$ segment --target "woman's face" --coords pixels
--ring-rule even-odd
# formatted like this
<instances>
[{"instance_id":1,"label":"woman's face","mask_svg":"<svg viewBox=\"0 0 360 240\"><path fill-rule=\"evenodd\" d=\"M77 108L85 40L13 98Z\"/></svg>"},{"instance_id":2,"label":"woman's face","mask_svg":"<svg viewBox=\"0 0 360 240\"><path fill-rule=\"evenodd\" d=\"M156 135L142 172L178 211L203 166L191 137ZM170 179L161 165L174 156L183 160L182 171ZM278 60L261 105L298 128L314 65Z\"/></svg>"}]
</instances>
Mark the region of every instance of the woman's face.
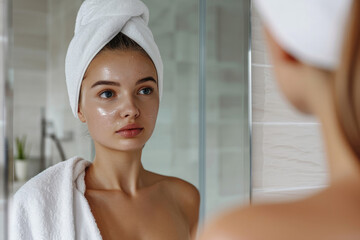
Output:
<instances>
[{"instance_id":1,"label":"woman's face","mask_svg":"<svg viewBox=\"0 0 360 240\"><path fill-rule=\"evenodd\" d=\"M125 50L104 50L93 59L88 68L82 83L78 115L80 120L87 123L89 132L95 143L111 149L122 151L128 151L142 149L144 145L150 137L154 129L159 107L159 96L157 80L157 73L153 63L145 54L139 51Z\"/></svg>"}]
</instances>

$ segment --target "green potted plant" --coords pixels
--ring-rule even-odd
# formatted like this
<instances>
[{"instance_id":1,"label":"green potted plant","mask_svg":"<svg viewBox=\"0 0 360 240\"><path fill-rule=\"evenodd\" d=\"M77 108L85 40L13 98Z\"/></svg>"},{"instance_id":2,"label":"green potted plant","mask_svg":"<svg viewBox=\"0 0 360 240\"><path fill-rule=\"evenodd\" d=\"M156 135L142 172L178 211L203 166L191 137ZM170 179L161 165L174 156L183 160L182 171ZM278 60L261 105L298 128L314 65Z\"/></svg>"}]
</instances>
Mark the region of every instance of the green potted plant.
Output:
<instances>
[{"instance_id":1,"label":"green potted plant","mask_svg":"<svg viewBox=\"0 0 360 240\"><path fill-rule=\"evenodd\" d=\"M22 138L18 137L16 137L16 147L17 153L15 159L15 173L17 180L23 181L26 180L27 176L27 164L28 156L25 151L26 143L26 137L25 134Z\"/></svg>"}]
</instances>

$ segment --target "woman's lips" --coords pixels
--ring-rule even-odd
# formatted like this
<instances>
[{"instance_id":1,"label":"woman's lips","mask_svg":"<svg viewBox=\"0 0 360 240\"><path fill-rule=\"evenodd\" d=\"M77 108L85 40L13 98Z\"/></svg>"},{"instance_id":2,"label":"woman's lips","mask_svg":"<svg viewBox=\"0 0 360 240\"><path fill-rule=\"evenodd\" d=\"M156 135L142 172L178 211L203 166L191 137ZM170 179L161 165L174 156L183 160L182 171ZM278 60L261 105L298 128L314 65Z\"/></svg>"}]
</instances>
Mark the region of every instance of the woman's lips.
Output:
<instances>
[{"instance_id":1,"label":"woman's lips","mask_svg":"<svg viewBox=\"0 0 360 240\"><path fill-rule=\"evenodd\" d=\"M117 131L117 133L124 137L125 137L129 138L134 137L138 135L142 132L143 128L136 128L134 129L130 129Z\"/></svg>"},{"instance_id":2,"label":"woman's lips","mask_svg":"<svg viewBox=\"0 0 360 240\"><path fill-rule=\"evenodd\" d=\"M136 124L129 124L117 131L115 132L117 133L124 137L125 137L129 138L134 137L138 135L142 132L143 128Z\"/></svg>"}]
</instances>

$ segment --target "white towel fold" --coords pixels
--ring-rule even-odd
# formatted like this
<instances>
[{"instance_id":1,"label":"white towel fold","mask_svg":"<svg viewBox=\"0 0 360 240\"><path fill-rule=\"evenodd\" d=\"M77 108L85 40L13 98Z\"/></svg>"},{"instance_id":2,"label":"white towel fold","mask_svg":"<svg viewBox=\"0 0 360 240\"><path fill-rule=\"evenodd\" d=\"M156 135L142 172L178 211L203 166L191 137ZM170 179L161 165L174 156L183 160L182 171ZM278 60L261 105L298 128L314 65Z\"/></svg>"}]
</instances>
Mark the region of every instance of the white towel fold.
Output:
<instances>
[{"instance_id":1,"label":"white towel fold","mask_svg":"<svg viewBox=\"0 0 360 240\"><path fill-rule=\"evenodd\" d=\"M76 235L80 230L89 232L87 233L93 237L85 239L101 239L101 236L86 200L83 195L85 190L84 176L85 168L92 162L76 157L57 164L47 169L25 183L14 195L10 211L10 239L15 240L71 240L80 239ZM79 181L81 184L80 191L76 189L76 182L79 175L83 176ZM76 223L76 218L84 219L86 217L87 222ZM77 229L78 226L84 228L84 225L86 229Z\"/></svg>"},{"instance_id":2,"label":"white towel fold","mask_svg":"<svg viewBox=\"0 0 360 240\"><path fill-rule=\"evenodd\" d=\"M161 99L163 84L163 65L159 50L155 42L151 31L148 27L149 15L148 9L144 3L139 0L85 0L79 10L76 20L74 36L69 45L65 61L65 68L66 80L71 108L76 119L77 117L79 94L82 80L85 72L91 61L100 50L114 37L120 32L122 32L137 43L145 50L152 60L156 68L158 76L158 83L160 98Z\"/></svg>"},{"instance_id":3,"label":"white towel fold","mask_svg":"<svg viewBox=\"0 0 360 240\"><path fill-rule=\"evenodd\" d=\"M298 59L306 63L327 69L335 69L339 63L343 40L352 0L298 0L294 1L288 0L254 0L255 4L265 25L279 44L288 52Z\"/></svg>"}]
</instances>

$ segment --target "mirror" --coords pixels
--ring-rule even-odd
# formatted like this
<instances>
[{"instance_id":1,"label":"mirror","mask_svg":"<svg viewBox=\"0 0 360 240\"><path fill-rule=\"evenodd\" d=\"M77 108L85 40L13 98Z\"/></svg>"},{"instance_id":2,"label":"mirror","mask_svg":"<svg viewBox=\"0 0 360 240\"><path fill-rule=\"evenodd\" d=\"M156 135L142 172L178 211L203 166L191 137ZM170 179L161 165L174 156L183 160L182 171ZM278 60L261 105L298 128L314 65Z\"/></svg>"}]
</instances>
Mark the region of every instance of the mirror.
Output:
<instances>
[{"instance_id":1,"label":"mirror","mask_svg":"<svg viewBox=\"0 0 360 240\"><path fill-rule=\"evenodd\" d=\"M144 0L150 11L150 28L159 47L164 64L164 90L155 130L143 151L142 163L145 169L166 175L175 176L190 182L199 189L201 196L201 219L235 203L247 204L250 200L250 159L251 101L249 63L250 39L250 0L197 1L187 0ZM68 45L73 35L75 19L82 0L14 0L12 8L13 22L12 70L14 74L13 125L15 177L14 182L14 192L22 186L27 180L49 167L73 156L80 156L90 161L94 158L94 146L85 125L73 117L69 104L65 80L64 61Z\"/></svg>"}]
</instances>

